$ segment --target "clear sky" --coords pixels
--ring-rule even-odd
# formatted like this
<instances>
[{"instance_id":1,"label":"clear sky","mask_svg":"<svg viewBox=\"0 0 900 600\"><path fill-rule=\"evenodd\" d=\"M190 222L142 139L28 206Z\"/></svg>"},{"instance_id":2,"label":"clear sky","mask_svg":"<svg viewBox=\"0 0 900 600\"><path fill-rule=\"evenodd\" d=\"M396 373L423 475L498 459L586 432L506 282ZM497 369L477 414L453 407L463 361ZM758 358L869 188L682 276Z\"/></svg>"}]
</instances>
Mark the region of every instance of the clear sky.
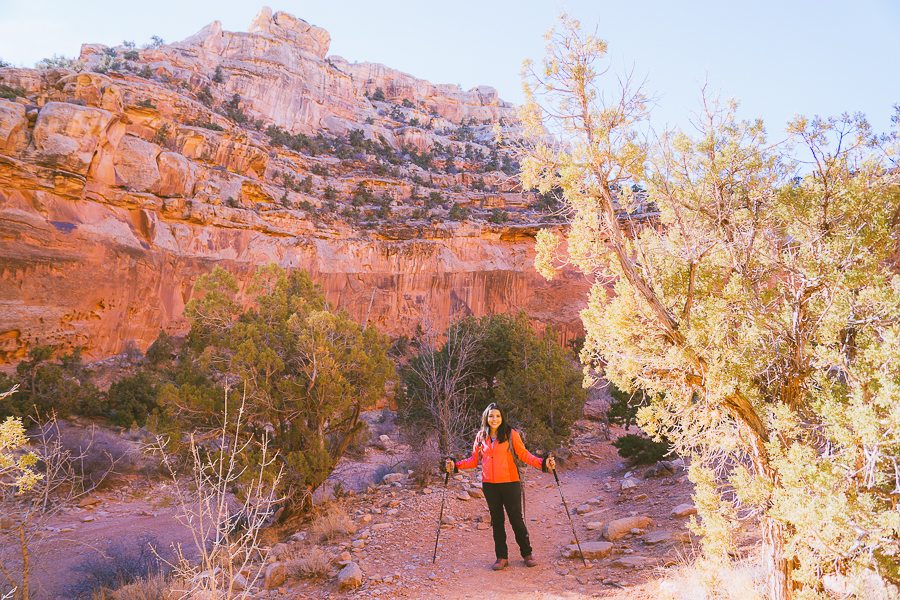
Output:
<instances>
[{"instance_id":1,"label":"clear sky","mask_svg":"<svg viewBox=\"0 0 900 600\"><path fill-rule=\"evenodd\" d=\"M608 40L614 69L631 68L647 80L647 89L660 98L653 114L654 126L687 125L688 113L697 106L699 83L705 79L724 96L741 99L741 117L763 117L772 136L780 138L785 122L796 113L828 115L864 111L878 132L889 129L892 104L900 103L900 0L760 0L739 2L724 0L465 0L437 2L433 0L329 1L285 0L269 7L290 13L328 30L332 38L330 52L352 61L379 62L435 83L456 83L467 89L481 84L496 87L505 101L522 101L519 73L523 59L541 59L544 43L542 35L564 9ZM117 44L130 39L141 45L157 34L168 42L184 39L215 19L227 30L244 32L262 3L203 0L152 0L141 2L101 0L0 0L0 58L24 67L55 53L77 57L81 43Z\"/></svg>"}]
</instances>

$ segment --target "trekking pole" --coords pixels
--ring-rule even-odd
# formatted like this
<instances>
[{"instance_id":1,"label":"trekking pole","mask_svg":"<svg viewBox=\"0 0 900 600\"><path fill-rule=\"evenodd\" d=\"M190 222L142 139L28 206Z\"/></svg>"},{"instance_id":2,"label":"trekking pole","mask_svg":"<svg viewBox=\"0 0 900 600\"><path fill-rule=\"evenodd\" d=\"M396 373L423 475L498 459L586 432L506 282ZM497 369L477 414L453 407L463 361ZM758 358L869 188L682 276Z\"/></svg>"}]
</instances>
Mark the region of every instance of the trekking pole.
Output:
<instances>
[{"instance_id":1,"label":"trekking pole","mask_svg":"<svg viewBox=\"0 0 900 600\"><path fill-rule=\"evenodd\" d=\"M573 523L561 488L560 481L555 468L552 470L558 489L564 507L579 551L579 554L585 567L587 567L586 561L582 552L575 528Z\"/></svg>"},{"instance_id":2,"label":"trekking pole","mask_svg":"<svg viewBox=\"0 0 900 600\"><path fill-rule=\"evenodd\" d=\"M449 478L450 472L446 471L445 480L442 493L442 500L439 519L438 527L434 549L433 558L433 564L435 563L439 537L440 532L442 523L442 518L444 507L445 496L446 488Z\"/></svg>"}]
</instances>

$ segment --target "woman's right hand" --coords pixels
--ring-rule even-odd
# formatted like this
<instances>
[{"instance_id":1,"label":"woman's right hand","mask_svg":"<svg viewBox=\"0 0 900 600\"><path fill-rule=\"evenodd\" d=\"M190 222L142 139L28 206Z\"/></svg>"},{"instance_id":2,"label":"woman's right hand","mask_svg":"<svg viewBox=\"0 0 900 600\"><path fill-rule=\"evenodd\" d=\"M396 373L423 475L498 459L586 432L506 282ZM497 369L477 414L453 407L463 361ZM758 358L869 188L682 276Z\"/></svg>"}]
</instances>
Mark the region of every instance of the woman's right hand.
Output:
<instances>
[{"instance_id":1,"label":"woman's right hand","mask_svg":"<svg viewBox=\"0 0 900 600\"><path fill-rule=\"evenodd\" d=\"M455 463L452 459L448 458L445 463L445 472L448 473L453 473L455 470Z\"/></svg>"}]
</instances>

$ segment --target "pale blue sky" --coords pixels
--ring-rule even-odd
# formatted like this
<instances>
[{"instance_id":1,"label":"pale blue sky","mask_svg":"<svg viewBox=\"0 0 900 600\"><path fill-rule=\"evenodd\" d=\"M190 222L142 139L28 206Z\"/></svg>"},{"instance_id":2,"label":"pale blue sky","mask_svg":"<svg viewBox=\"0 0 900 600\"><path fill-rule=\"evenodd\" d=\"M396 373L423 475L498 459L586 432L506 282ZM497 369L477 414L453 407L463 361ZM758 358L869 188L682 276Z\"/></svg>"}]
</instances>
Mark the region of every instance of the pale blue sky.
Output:
<instances>
[{"instance_id":1,"label":"pale blue sky","mask_svg":"<svg viewBox=\"0 0 900 600\"><path fill-rule=\"evenodd\" d=\"M463 0L451 2L385 0L360 2L287 0L270 8L286 11L328 30L332 37L330 52L352 61L379 62L435 83L458 83L467 89L482 84L495 86L504 100L521 101L519 72L523 58L539 59L543 52L543 33L553 24L555 16L564 8L609 41L614 68L634 67L637 74L647 77L647 88L660 97L652 118L657 129L667 124L686 125L689 112L697 106L699 82L706 77L715 89L742 100L741 116L764 118L772 137L780 137L785 123L795 113L831 115L847 111L864 111L878 131L889 129L892 104L900 102L900 0L758 0L754 2L653 0L566 0ZM102 1L40 0L0 0L0 59L27 66L51 54L78 55L81 43L120 44L124 39L144 44L155 34L170 42L183 39L213 20L221 20L226 30L244 31L263 3L201 0Z\"/></svg>"}]
</instances>

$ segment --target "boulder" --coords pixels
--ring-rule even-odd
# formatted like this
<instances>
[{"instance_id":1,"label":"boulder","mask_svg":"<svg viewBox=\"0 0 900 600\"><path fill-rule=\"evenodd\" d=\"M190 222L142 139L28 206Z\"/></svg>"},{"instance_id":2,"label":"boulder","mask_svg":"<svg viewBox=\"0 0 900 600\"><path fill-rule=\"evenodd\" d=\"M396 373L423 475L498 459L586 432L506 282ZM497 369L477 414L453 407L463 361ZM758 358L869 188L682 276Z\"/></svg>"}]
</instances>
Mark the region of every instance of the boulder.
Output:
<instances>
[{"instance_id":1,"label":"boulder","mask_svg":"<svg viewBox=\"0 0 900 600\"><path fill-rule=\"evenodd\" d=\"M652 519L647 516L635 516L615 520L606 525L603 531L602 536L609 541L614 542L624 537L630 533L632 529L640 529L644 528L652 523Z\"/></svg>"},{"instance_id":2,"label":"boulder","mask_svg":"<svg viewBox=\"0 0 900 600\"><path fill-rule=\"evenodd\" d=\"M599 559L604 558L609 555L613 548L613 544L608 542L586 542L581 544L581 549L580 553L577 544L571 544L565 547L562 551L563 558L581 558L583 554L585 560Z\"/></svg>"},{"instance_id":3,"label":"boulder","mask_svg":"<svg viewBox=\"0 0 900 600\"><path fill-rule=\"evenodd\" d=\"M269 590L279 587L285 582L287 573L286 564L282 562L276 562L267 566L264 575L264 589Z\"/></svg>"},{"instance_id":4,"label":"boulder","mask_svg":"<svg viewBox=\"0 0 900 600\"><path fill-rule=\"evenodd\" d=\"M157 158L161 152L160 146L132 136L126 136L121 140L114 158L115 178L115 184L142 192L157 192L160 184L160 175L157 163Z\"/></svg>"},{"instance_id":5,"label":"boulder","mask_svg":"<svg viewBox=\"0 0 900 600\"><path fill-rule=\"evenodd\" d=\"M338 581L339 589L343 590L356 588L362 584L363 573L358 564L354 562L350 562L338 573Z\"/></svg>"},{"instance_id":6,"label":"boulder","mask_svg":"<svg viewBox=\"0 0 900 600\"><path fill-rule=\"evenodd\" d=\"M637 487L638 484L632 479L626 479L621 485L621 490L626 490L631 489Z\"/></svg>"},{"instance_id":7,"label":"boulder","mask_svg":"<svg viewBox=\"0 0 900 600\"><path fill-rule=\"evenodd\" d=\"M0 152L11 153L24 143L24 136L27 126L26 110L24 106L15 102L0 99Z\"/></svg>"},{"instance_id":8,"label":"boulder","mask_svg":"<svg viewBox=\"0 0 900 600\"><path fill-rule=\"evenodd\" d=\"M579 506L575 508L575 513L580 515L588 513L592 510L590 505L586 504Z\"/></svg>"},{"instance_id":9,"label":"boulder","mask_svg":"<svg viewBox=\"0 0 900 600\"><path fill-rule=\"evenodd\" d=\"M114 118L112 114L105 110L59 102L49 102L43 107L38 115L33 135L32 143L35 153L34 160L38 165L70 172L86 176L101 137Z\"/></svg>"},{"instance_id":10,"label":"boulder","mask_svg":"<svg viewBox=\"0 0 900 600\"><path fill-rule=\"evenodd\" d=\"M618 568L636 569L655 564L654 560L650 558L638 556L628 556L617 558L610 563L611 567Z\"/></svg>"},{"instance_id":11,"label":"boulder","mask_svg":"<svg viewBox=\"0 0 900 600\"><path fill-rule=\"evenodd\" d=\"M697 514L697 509L693 504L689 503L684 503L686 504L681 504L673 508L671 515L674 517L686 517L692 515Z\"/></svg>"},{"instance_id":12,"label":"boulder","mask_svg":"<svg viewBox=\"0 0 900 600\"><path fill-rule=\"evenodd\" d=\"M656 530L642 536L641 539L646 545L654 545L666 542L675 541L681 542L690 540L687 533L675 533L665 530Z\"/></svg>"},{"instance_id":13,"label":"boulder","mask_svg":"<svg viewBox=\"0 0 900 600\"><path fill-rule=\"evenodd\" d=\"M406 477L402 473L388 473L383 477L382 482L384 484L390 484L401 481Z\"/></svg>"}]
</instances>

